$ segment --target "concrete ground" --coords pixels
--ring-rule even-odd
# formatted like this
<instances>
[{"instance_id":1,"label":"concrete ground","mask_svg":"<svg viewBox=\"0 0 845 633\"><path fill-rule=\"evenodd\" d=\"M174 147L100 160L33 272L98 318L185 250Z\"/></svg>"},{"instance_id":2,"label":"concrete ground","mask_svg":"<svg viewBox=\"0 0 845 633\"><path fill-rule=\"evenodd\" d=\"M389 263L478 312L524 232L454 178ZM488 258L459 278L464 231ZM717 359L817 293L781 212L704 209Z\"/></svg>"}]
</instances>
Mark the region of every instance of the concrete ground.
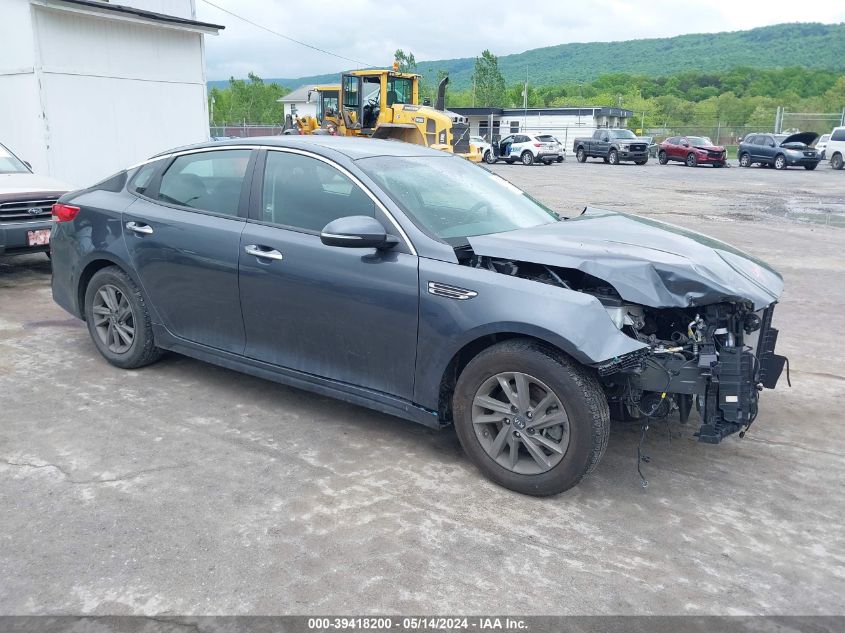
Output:
<instances>
[{"instance_id":1,"label":"concrete ground","mask_svg":"<svg viewBox=\"0 0 845 633\"><path fill-rule=\"evenodd\" d=\"M493 168L556 209L570 213L590 203L665 220L724 239L774 264L785 276L786 290L774 322L781 330L780 351L790 356L792 384L764 394L759 417L746 438L731 437L718 446L697 444L686 426L654 427L646 440L648 489L642 489L636 471L637 427L614 427L608 451L596 472L571 492L549 499L526 498L490 484L465 460L453 431L434 432L407 422L174 355L138 372L114 369L97 354L83 325L51 303L49 262L43 255L0 259L0 614L293 614L322 613L711 614L845 614L845 458L845 343L845 229L845 174L822 165L816 172L619 165L567 163L548 167L497 166Z\"/></svg>"}]
</instances>

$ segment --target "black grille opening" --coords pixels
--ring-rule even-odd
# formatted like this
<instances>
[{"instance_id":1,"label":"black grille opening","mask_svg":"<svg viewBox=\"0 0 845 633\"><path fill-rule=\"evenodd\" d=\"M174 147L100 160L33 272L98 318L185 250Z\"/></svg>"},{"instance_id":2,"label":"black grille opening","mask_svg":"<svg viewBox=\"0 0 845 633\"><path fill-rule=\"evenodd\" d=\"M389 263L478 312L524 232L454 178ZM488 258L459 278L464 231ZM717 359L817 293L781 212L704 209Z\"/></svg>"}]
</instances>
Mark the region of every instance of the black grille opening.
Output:
<instances>
[{"instance_id":1,"label":"black grille opening","mask_svg":"<svg viewBox=\"0 0 845 633\"><path fill-rule=\"evenodd\" d=\"M461 154L468 154L470 151L470 144L469 140L470 134L469 126L465 123L452 123L452 144L454 153Z\"/></svg>"}]
</instances>

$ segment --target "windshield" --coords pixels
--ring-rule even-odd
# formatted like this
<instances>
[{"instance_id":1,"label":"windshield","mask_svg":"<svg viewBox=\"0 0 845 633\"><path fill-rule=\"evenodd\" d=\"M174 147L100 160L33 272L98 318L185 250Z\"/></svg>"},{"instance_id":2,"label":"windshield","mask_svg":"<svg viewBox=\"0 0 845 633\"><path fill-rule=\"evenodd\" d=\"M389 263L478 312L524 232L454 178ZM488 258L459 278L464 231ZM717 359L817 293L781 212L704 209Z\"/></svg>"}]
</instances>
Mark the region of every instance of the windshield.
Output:
<instances>
[{"instance_id":1,"label":"windshield","mask_svg":"<svg viewBox=\"0 0 845 633\"><path fill-rule=\"evenodd\" d=\"M30 170L13 154L4 146L0 143L0 173L30 173Z\"/></svg>"},{"instance_id":2,"label":"windshield","mask_svg":"<svg viewBox=\"0 0 845 633\"><path fill-rule=\"evenodd\" d=\"M513 185L483 168L461 158L445 156L405 157L379 156L357 160L362 170L367 173L416 224L431 234L453 246L467 245L467 237L501 232L547 224L558 221L558 216Z\"/></svg>"},{"instance_id":3,"label":"windshield","mask_svg":"<svg viewBox=\"0 0 845 633\"><path fill-rule=\"evenodd\" d=\"M693 146L713 146L712 140L707 137L687 137L689 144Z\"/></svg>"},{"instance_id":4,"label":"windshield","mask_svg":"<svg viewBox=\"0 0 845 633\"><path fill-rule=\"evenodd\" d=\"M617 130L611 130L610 137L616 139L637 139L636 135L632 131L623 129Z\"/></svg>"}]
</instances>

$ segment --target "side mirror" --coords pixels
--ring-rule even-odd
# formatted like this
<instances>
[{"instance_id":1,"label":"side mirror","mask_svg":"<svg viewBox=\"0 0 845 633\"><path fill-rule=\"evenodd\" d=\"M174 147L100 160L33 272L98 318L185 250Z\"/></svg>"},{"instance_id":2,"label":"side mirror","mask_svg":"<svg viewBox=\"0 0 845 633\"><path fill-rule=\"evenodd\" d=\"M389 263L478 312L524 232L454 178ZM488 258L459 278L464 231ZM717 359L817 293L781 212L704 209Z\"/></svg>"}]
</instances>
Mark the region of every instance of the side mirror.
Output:
<instances>
[{"instance_id":1,"label":"side mirror","mask_svg":"<svg viewBox=\"0 0 845 633\"><path fill-rule=\"evenodd\" d=\"M689 142L685 140L684 139L681 143L681 145L685 147L689 147Z\"/></svg>"},{"instance_id":2,"label":"side mirror","mask_svg":"<svg viewBox=\"0 0 845 633\"><path fill-rule=\"evenodd\" d=\"M369 248L386 249L391 248L398 243L398 238L388 235L383 225L373 217L367 216L348 216L334 220L325 226L321 233L320 237L323 244L330 246L354 248Z\"/></svg>"}]
</instances>

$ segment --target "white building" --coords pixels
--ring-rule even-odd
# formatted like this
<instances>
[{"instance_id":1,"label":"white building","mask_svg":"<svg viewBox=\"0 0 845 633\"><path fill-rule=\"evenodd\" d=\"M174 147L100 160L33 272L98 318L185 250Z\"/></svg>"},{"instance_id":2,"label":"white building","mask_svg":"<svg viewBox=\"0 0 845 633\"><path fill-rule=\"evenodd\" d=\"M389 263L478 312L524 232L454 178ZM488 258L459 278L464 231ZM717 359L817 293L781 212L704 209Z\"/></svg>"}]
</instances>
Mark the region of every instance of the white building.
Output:
<instances>
[{"instance_id":1,"label":"white building","mask_svg":"<svg viewBox=\"0 0 845 633\"><path fill-rule=\"evenodd\" d=\"M121 4L97 0L3 0L0 24L0 141L33 166L35 171L83 187L164 149L209 139L204 50L204 34L216 34L224 27L195 21L195 0L118 0Z\"/></svg>"},{"instance_id":2,"label":"white building","mask_svg":"<svg viewBox=\"0 0 845 633\"><path fill-rule=\"evenodd\" d=\"M294 90L278 100L283 104L284 113L284 117L297 115L301 117L306 116L310 116L315 117L317 112L318 96L316 93L310 94L315 85L305 85Z\"/></svg>"},{"instance_id":3,"label":"white building","mask_svg":"<svg viewBox=\"0 0 845 633\"><path fill-rule=\"evenodd\" d=\"M596 129L606 127L625 127L628 120L634 115L632 111L613 107L589 106L583 107L524 108L493 108L489 107L449 108L449 110L468 118L471 135L479 135L487 139L499 139L509 134L519 133L540 134L550 134L556 137L566 148L568 152L572 152L572 141L575 137L591 135Z\"/></svg>"}]
</instances>

